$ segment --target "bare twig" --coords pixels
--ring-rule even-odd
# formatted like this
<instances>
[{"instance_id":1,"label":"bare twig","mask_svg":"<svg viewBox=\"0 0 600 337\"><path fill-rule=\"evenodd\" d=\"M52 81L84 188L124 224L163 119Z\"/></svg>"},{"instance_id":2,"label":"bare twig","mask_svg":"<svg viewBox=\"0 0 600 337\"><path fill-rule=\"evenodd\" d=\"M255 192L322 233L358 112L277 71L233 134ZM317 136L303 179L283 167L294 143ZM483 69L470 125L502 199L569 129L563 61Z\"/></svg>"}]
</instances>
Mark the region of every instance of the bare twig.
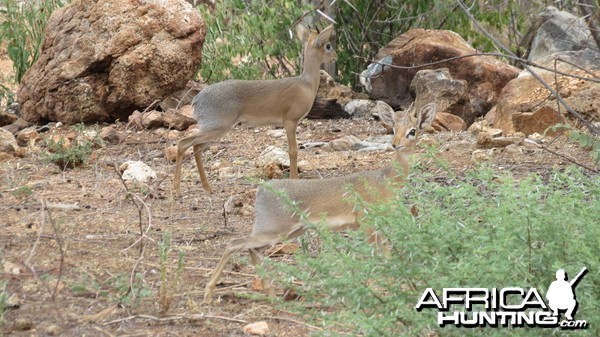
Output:
<instances>
[{"instance_id":1,"label":"bare twig","mask_svg":"<svg viewBox=\"0 0 600 337\"><path fill-rule=\"evenodd\" d=\"M52 294L52 300L56 300L55 299L62 277L65 257L64 244L62 237L57 225L52 217L52 214L50 210L47 206L45 200L42 200L42 213L44 209L48 214L48 219L55 234L54 240L56 241L59 249L60 259L59 263L59 267L57 279Z\"/></svg>"},{"instance_id":2,"label":"bare twig","mask_svg":"<svg viewBox=\"0 0 600 337\"><path fill-rule=\"evenodd\" d=\"M204 314L178 315L168 315L164 317L158 317L149 315L139 314L117 319L104 323L104 325L109 325L122 322L131 320L140 319L150 320L158 322L173 322L183 320L196 320L213 319L217 319L240 323L248 323L248 321L239 319L232 318L224 316Z\"/></svg>"},{"instance_id":3,"label":"bare twig","mask_svg":"<svg viewBox=\"0 0 600 337\"><path fill-rule=\"evenodd\" d=\"M135 273L139 264L140 264L143 259L145 250L145 244L144 240L148 231L152 228L152 217L150 208L144 201L144 200L134 193L130 191L116 165L112 168L114 168L127 193L127 197L131 199L138 210L138 219L140 234L140 236L128 249L139 242L140 246L140 251L137 259L133 266L130 274L129 287L125 295L132 294L135 299L136 295L133 290L134 288ZM143 224L143 215L145 209L146 211L148 220L146 231L144 231Z\"/></svg>"},{"instance_id":4,"label":"bare twig","mask_svg":"<svg viewBox=\"0 0 600 337\"><path fill-rule=\"evenodd\" d=\"M322 331L324 329L304 322L289 318L285 317L275 316L268 316L264 318L282 321L286 321L298 324L303 325L311 329Z\"/></svg>"}]
</instances>

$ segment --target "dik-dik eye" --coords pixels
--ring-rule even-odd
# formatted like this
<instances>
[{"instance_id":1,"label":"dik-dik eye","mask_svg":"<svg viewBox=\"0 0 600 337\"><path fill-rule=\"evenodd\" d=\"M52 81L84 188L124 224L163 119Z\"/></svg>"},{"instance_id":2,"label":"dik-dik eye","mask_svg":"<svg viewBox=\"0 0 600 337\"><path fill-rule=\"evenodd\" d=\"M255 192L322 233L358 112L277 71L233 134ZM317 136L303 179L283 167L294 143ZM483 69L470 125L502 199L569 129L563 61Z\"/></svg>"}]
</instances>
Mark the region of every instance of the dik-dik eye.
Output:
<instances>
[{"instance_id":1,"label":"dik-dik eye","mask_svg":"<svg viewBox=\"0 0 600 337\"><path fill-rule=\"evenodd\" d=\"M325 46L326 51L331 52L333 49L333 45L332 47L331 43L327 43Z\"/></svg>"},{"instance_id":2,"label":"dik-dik eye","mask_svg":"<svg viewBox=\"0 0 600 337\"><path fill-rule=\"evenodd\" d=\"M408 130L406 134L406 138L411 139L416 137L416 129L414 128L412 128Z\"/></svg>"}]
</instances>

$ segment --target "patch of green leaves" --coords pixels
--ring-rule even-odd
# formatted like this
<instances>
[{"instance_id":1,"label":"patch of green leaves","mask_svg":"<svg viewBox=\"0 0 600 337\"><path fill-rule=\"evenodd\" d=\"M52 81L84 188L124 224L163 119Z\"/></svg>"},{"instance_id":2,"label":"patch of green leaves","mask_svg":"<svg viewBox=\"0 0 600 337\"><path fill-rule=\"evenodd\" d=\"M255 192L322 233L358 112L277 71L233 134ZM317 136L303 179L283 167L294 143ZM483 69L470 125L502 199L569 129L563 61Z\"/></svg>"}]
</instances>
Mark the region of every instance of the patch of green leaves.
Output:
<instances>
[{"instance_id":1,"label":"patch of green leaves","mask_svg":"<svg viewBox=\"0 0 600 337\"><path fill-rule=\"evenodd\" d=\"M298 6L296 1L288 0L278 1L276 6L266 1L223 0L217 2L215 12L210 11L205 7L200 8L202 16L206 21L207 33L203 49L203 64L201 70L202 77L211 82L216 82L228 79L260 79L275 78L297 74L300 68L299 62L301 50L300 41L295 37L290 37L288 32L292 25L302 14L306 7Z\"/></svg>"},{"instance_id":2,"label":"patch of green leaves","mask_svg":"<svg viewBox=\"0 0 600 337\"><path fill-rule=\"evenodd\" d=\"M405 188L395 191L395 198L389 202L378 204L366 204L357 196L356 203L367 211L362 226L378 229L393 245L390 258L382 257L374 246L368 243L364 231L349 231L344 236L328 231L318 231L322 241L320 254L315 257L302 251L295 255L295 264L275 263L278 275L271 278L295 289L301 300L280 303L285 309L292 310L314 324L324 328L323 335L345 334L371 336L421 336L433 334L443 336L547 336L550 331L540 328L468 329L436 326L437 312L433 310L415 311L415 304L426 288L463 287L499 288L512 286L533 287L545 293L558 268L564 268L569 275L575 275L584 265L590 270L600 270L598 238L600 234L600 179L573 167L518 179L508 173L498 173L486 167L478 167L457 175L441 169L430 162L427 170L419 169L410 176ZM592 276L584 279L576 289L579 306L576 318L591 321L600 315L600 282ZM600 334L600 326L591 324L587 330L576 331L578 336L596 336Z\"/></svg>"},{"instance_id":3,"label":"patch of green leaves","mask_svg":"<svg viewBox=\"0 0 600 337\"><path fill-rule=\"evenodd\" d=\"M0 84L0 111L4 111L7 107L15 101L15 96L14 94L9 88L2 84Z\"/></svg>"},{"instance_id":4,"label":"patch of green leaves","mask_svg":"<svg viewBox=\"0 0 600 337\"><path fill-rule=\"evenodd\" d=\"M600 163L600 137L593 135L589 133L578 130L567 124L558 124L550 128L553 131L566 131L568 135L568 139L573 142L579 144L582 148L591 152L591 156L595 163Z\"/></svg>"},{"instance_id":5,"label":"patch of green leaves","mask_svg":"<svg viewBox=\"0 0 600 337\"><path fill-rule=\"evenodd\" d=\"M179 284L185 265L185 254L181 249L178 253L177 267L174 273L169 270L170 265L169 254L172 250L172 242L170 233L164 232L162 240L158 245L158 252L160 268L160 287L158 293L158 301L159 311L162 313L166 313L172 305L174 298L174 294Z\"/></svg>"},{"instance_id":6,"label":"patch of green leaves","mask_svg":"<svg viewBox=\"0 0 600 337\"><path fill-rule=\"evenodd\" d=\"M93 151L94 147L103 145L103 141L97 134L93 137L85 137L85 125L81 124L76 124L71 127L78 135L72 142L67 140L66 138L61 137L56 140L48 137L44 138L44 144L47 150L42 154L42 158L46 161L57 165L62 170L71 169L85 164Z\"/></svg>"},{"instance_id":7,"label":"patch of green leaves","mask_svg":"<svg viewBox=\"0 0 600 337\"><path fill-rule=\"evenodd\" d=\"M47 22L54 10L64 5L67 1L59 0L19 1L15 0L1 0L0 7L5 7L0 12L0 43L6 41L7 49L7 53L13 64L15 71L15 82L20 83L25 73L38 58L40 54Z\"/></svg>"}]
</instances>

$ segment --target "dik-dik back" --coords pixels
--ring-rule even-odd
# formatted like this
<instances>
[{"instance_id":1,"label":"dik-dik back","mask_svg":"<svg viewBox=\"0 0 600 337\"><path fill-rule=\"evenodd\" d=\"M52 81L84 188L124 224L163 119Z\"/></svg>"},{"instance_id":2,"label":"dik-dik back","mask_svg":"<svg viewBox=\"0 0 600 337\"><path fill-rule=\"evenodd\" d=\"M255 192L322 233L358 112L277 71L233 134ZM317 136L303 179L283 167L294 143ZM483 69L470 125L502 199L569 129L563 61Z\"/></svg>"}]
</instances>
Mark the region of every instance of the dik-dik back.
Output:
<instances>
[{"instance_id":1,"label":"dik-dik back","mask_svg":"<svg viewBox=\"0 0 600 337\"><path fill-rule=\"evenodd\" d=\"M194 109L193 113L196 120L201 121L205 124L200 128L212 129L222 125L227 125L229 131L230 125L240 122L256 126L263 126L267 125L282 126L284 120L287 116L309 112L313 102L313 93L309 83L302 83L297 77L274 80L230 80L217 83L209 86L200 92L194 99L192 103Z\"/></svg>"},{"instance_id":2,"label":"dik-dik back","mask_svg":"<svg viewBox=\"0 0 600 337\"><path fill-rule=\"evenodd\" d=\"M390 197L391 193L386 187L391 177L392 167L381 169L361 172L345 176L318 180L275 180L258 188L255 205L256 217L252 235L275 234L281 235L281 228L286 224L295 223L288 232L293 232L309 222L319 222L324 215L329 228L333 229L357 227L358 214L353 204L352 194L356 193L368 202L381 201ZM294 202L299 210L309 217L301 219L299 214L295 213L288 203Z\"/></svg>"}]
</instances>

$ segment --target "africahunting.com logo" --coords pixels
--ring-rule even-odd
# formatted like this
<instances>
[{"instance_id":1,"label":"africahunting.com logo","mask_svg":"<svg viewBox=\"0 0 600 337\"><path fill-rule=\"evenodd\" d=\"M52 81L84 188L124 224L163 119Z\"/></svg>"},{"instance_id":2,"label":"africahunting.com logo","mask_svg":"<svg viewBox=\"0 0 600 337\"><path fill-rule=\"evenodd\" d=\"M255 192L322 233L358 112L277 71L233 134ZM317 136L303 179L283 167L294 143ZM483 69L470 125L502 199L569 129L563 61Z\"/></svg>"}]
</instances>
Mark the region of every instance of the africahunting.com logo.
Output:
<instances>
[{"instance_id":1,"label":"africahunting.com logo","mask_svg":"<svg viewBox=\"0 0 600 337\"><path fill-rule=\"evenodd\" d=\"M567 276L564 270L560 269L556 272L556 280L551 283L546 294L547 304L536 288L525 289L516 287L499 288L442 288L441 299L432 288L427 288L420 297L415 308L419 312L425 309L438 309L437 323L441 327L452 325L458 327L535 327L573 329L586 329L589 323L585 320L574 320L578 305L575 294L575 289L587 271L585 267L570 281L567 280ZM564 320L559 319L564 312Z\"/></svg>"}]
</instances>

